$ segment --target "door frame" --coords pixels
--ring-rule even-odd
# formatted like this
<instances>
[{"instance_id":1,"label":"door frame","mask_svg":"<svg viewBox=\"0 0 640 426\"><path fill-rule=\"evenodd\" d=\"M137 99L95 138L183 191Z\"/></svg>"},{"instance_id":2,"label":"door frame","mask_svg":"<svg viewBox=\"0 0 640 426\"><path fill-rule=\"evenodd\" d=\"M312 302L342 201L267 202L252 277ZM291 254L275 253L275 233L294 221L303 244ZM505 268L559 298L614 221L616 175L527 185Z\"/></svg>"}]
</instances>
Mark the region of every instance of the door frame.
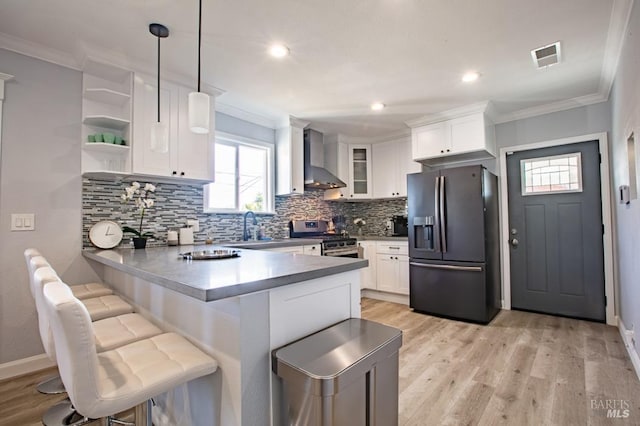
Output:
<instances>
[{"instance_id":1,"label":"door frame","mask_svg":"<svg viewBox=\"0 0 640 426\"><path fill-rule=\"evenodd\" d=\"M508 152L515 152L598 140L601 158L600 169L601 182L602 218L604 226L603 244L604 254L604 267L606 306L606 324L617 326L614 283L613 243L612 208L613 199L610 185L608 140L606 132L602 132L553 140L506 147L501 148L499 157L500 183L500 234L501 242L500 247L502 263L502 309L511 310L510 252L509 237L509 216L507 170L506 161Z\"/></svg>"}]
</instances>

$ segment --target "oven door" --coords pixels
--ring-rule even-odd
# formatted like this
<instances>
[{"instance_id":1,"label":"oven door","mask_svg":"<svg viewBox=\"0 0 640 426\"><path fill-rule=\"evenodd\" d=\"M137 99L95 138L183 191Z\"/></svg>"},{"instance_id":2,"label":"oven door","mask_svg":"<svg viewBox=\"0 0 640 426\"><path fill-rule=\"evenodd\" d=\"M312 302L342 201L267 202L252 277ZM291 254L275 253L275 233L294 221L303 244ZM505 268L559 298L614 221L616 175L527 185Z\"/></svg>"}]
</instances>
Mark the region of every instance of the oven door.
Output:
<instances>
[{"instance_id":1,"label":"oven door","mask_svg":"<svg viewBox=\"0 0 640 426\"><path fill-rule=\"evenodd\" d=\"M323 246L323 256L342 257L354 258L358 258L358 251L357 247L340 248L336 248L326 249Z\"/></svg>"}]
</instances>

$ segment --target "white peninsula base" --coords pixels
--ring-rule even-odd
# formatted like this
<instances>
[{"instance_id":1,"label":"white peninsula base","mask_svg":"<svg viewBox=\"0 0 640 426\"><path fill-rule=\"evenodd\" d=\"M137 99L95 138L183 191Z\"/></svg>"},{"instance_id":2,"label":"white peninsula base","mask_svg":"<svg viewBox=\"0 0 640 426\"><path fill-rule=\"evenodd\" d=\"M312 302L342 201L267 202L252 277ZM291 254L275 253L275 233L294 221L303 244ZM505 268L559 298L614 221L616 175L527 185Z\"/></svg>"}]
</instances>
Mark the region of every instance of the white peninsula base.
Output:
<instances>
[{"instance_id":1,"label":"white peninsula base","mask_svg":"<svg viewBox=\"0 0 640 426\"><path fill-rule=\"evenodd\" d=\"M360 275L358 270L349 271L271 289L209 302L202 301L108 266L96 264L97 268L104 268L102 278L141 312L159 324L166 330L179 332L219 361L219 371L210 376L189 383L187 387L190 413L170 413L179 404L159 404L159 411L165 411L162 416L190 418L193 425L222 425L227 426L280 425L280 414L271 407L279 407L280 389L278 379L271 371L271 351L293 341L345 319L360 317ZM176 400L180 399L181 392L175 392ZM162 403L168 398L158 398Z\"/></svg>"}]
</instances>

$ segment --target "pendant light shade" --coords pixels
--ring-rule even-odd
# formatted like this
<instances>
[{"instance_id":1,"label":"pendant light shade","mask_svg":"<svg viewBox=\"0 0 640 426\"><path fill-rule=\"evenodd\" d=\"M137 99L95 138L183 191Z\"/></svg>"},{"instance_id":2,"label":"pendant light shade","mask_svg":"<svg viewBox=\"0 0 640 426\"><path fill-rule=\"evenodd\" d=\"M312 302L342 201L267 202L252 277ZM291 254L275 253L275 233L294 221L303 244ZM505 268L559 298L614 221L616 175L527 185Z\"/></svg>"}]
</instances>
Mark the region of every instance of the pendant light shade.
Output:
<instances>
[{"instance_id":1,"label":"pendant light shade","mask_svg":"<svg viewBox=\"0 0 640 426\"><path fill-rule=\"evenodd\" d=\"M150 148L153 152L164 153L168 153L169 141L169 136L168 127L164 123L160 122L154 122L151 127L151 141Z\"/></svg>"},{"instance_id":2,"label":"pendant light shade","mask_svg":"<svg viewBox=\"0 0 640 426\"><path fill-rule=\"evenodd\" d=\"M189 125L191 132L199 134L205 134L209 133L210 98L207 94L200 92L191 92L188 97L189 117Z\"/></svg>"},{"instance_id":3,"label":"pendant light shade","mask_svg":"<svg viewBox=\"0 0 640 426\"><path fill-rule=\"evenodd\" d=\"M152 123L150 135L151 139L150 147L151 151L161 153L167 153L169 149L169 135L168 126L160 120L160 95L161 91L160 84L160 39L168 37L169 31L167 27L161 24L155 23L149 24L149 31L158 38L157 51L157 104L157 122Z\"/></svg>"},{"instance_id":4,"label":"pendant light shade","mask_svg":"<svg viewBox=\"0 0 640 426\"><path fill-rule=\"evenodd\" d=\"M210 102L209 95L201 92L200 90L201 72L201 50L202 28L202 0L199 0L199 13L198 36L198 72L197 91L189 93L188 102L189 124L191 132L199 134L205 134L209 133L210 119Z\"/></svg>"}]
</instances>

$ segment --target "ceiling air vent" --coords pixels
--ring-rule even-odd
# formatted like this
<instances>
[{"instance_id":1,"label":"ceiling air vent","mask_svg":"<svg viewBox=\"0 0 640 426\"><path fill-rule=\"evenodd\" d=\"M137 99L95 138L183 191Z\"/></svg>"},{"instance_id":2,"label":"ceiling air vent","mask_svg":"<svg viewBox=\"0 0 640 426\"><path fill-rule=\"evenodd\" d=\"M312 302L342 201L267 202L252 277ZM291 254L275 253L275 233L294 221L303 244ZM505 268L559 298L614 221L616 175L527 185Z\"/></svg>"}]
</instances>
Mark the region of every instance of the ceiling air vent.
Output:
<instances>
[{"instance_id":1,"label":"ceiling air vent","mask_svg":"<svg viewBox=\"0 0 640 426\"><path fill-rule=\"evenodd\" d=\"M535 64L539 68L545 68L556 64L560 62L561 58L561 54L560 41L552 44L535 49L531 51L532 58Z\"/></svg>"}]
</instances>

